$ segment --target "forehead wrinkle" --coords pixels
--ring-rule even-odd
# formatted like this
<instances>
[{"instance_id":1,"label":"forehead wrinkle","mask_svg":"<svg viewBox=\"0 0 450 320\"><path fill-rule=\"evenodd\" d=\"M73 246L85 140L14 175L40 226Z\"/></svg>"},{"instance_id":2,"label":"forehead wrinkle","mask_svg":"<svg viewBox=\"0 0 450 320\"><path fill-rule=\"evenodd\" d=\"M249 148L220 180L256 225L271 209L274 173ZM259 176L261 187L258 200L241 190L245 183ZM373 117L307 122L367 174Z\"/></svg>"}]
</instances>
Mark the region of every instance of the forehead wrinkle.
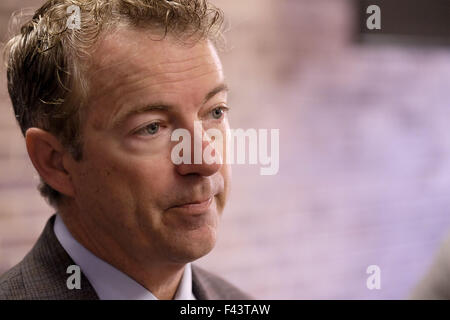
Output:
<instances>
[{"instance_id":1,"label":"forehead wrinkle","mask_svg":"<svg viewBox=\"0 0 450 320\"><path fill-rule=\"evenodd\" d=\"M98 93L97 97L104 96L106 94L119 97L118 99L125 98L134 92L159 85L174 84L196 78L200 78L209 74L218 73L220 78L222 75L222 68L218 69L210 66L213 64L209 64L208 70L200 70L200 67L196 67L183 71L168 73L161 73L157 75L154 75L147 71L147 76L140 78L142 75L131 75L127 78L123 77L119 78L119 82L112 80L102 86ZM194 70L198 70L195 74L190 73L183 76L183 74ZM131 78L139 78L137 81Z\"/></svg>"},{"instance_id":2,"label":"forehead wrinkle","mask_svg":"<svg viewBox=\"0 0 450 320\"><path fill-rule=\"evenodd\" d=\"M168 65L177 64L181 64L197 60L205 61L204 57L205 58L206 57L208 61L212 59L208 59L211 57L209 54L202 54L204 55L194 56L183 60L173 61L163 61L157 64L157 65L161 66ZM215 61L213 61L209 63L215 63Z\"/></svg>"},{"instance_id":3,"label":"forehead wrinkle","mask_svg":"<svg viewBox=\"0 0 450 320\"><path fill-rule=\"evenodd\" d=\"M204 61L204 57L210 56L205 54L206 55L197 56L190 58L182 60L177 61L157 62L149 65L135 60L130 60L128 55L123 55L126 57L121 57L114 60L98 64L93 64L93 68L91 68L91 74L98 75L108 71L112 68L117 68L117 66L119 70L130 70L131 67L135 67L135 69L141 70L143 66L149 69L159 69L163 66L170 65L181 64L192 61L199 60ZM207 65L208 64L216 64L216 61L208 61ZM200 63L196 66L199 67L206 63ZM146 62L151 60L151 58L144 61Z\"/></svg>"},{"instance_id":4,"label":"forehead wrinkle","mask_svg":"<svg viewBox=\"0 0 450 320\"><path fill-rule=\"evenodd\" d=\"M146 71L142 71L142 68L137 63L133 63L127 67L121 68L117 68L111 72L111 75L106 74L102 78L99 70L96 74L98 79L102 82L101 89L111 90L110 87L118 88L118 86L115 82L118 78L121 83L128 81L137 85L148 80L150 78L156 78L161 76L182 74L202 68L207 68L212 67L219 72L222 72L222 65L216 61L208 59L209 61L200 63L194 66L183 69L176 70L176 68L172 68L172 70L163 70L162 64L155 64L148 66ZM194 59L189 59L176 62L172 62L164 63L165 65L178 64L194 60ZM112 67L118 67L114 64L103 69L102 71L106 71ZM195 58L196 60L209 55L202 55L202 56ZM189 75L189 77L196 77L199 75L195 74L193 75ZM130 62L129 61L120 63L123 65ZM130 72L130 70L135 70L138 72ZM107 79L106 83L101 80ZM140 78L142 79L135 80L135 78Z\"/></svg>"},{"instance_id":5,"label":"forehead wrinkle","mask_svg":"<svg viewBox=\"0 0 450 320\"><path fill-rule=\"evenodd\" d=\"M149 88L155 85L161 85L180 82L195 78L199 78L212 73L218 73L221 78L222 72L222 67L215 68L215 63L209 63L187 69L175 72L164 72L153 74L149 70L143 74L133 74L119 78L119 85L113 79L103 86L101 91L107 91L110 95L113 91L113 95L124 96L122 92L131 93L142 89ZM198 70L198 72L193 73L194 70ZM206 70L203 73L203 66ZM182 77L182 75L189 72L189 73Z\"/></svg>"},{"instance_id":6,"label":"forehead wrinkle","mask_svg":"<svg viewBox=\"0 0 450 320\"><path fill-rule=\"evenodd\" d=\"M211 70L208 73L217 71L220 72L222 71L222 67L214 68L217 64L214 62L210 62L206 63L203 63L186 69L173 71L162 71L158 73L153 73L152 70L148 70L143 74L134 73L127 75L129 76L121 77L125 80L130 79L130 85L138 85L141 83L146 81L150 78L156 78L162 76L164 78L168 78L164 76L166 76L182 74L202 68L207 68ZM198 77L206 73L203 73L199 75L196 74L187 76L190 77ZM139 78L135 81L134 78ZM183 78L179 80L184 80ZM159 83L164 83L163 81ZM211 68L209 67L214 66Z\"/></svg>"},{"instance_id":7,"label":"forehead wrinkle","mask_svg":"<svg viewBox=\"0 0 450 320\"><path fill-rule=\"evenodd\" d=\"M210 62L206 63L203 63L193 67L187 69L175 71L162 71L164 72L154 74L155 78L157 76L163 75L180 74L184 73L197 69L204 67L210 66L212 65L216 65L216 63L214 62Z\"/></svg>"}]
</instances>

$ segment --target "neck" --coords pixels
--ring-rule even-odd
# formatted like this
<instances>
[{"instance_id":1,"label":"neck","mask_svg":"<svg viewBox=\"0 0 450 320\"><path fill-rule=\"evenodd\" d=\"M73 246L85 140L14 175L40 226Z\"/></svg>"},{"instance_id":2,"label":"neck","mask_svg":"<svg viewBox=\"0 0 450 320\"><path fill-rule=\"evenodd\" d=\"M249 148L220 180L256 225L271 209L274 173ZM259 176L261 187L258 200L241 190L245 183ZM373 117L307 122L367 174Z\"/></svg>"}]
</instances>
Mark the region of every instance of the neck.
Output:
<instances>
[{"instance_id":1,"label":"neck","mask_svg":"<svg viewBox=\"0 0 450 320\"><path fill-rule=\"evenodd\" d=\"M121 246L115 238L99 230L93 230L92 225L84 223L78 219L73 219L76 215L64 213L59 209L58 211L64 223L71 234L77 241L96 256L127 275L151 292L155 297L161 300L168 300L173 299L179 285L184 272L185 264L181 263L175 263L166 261L156 254L148 254L149 250L135 250ZM146 254L132 254L139 251Z\"/></svg>"}]
</instances>

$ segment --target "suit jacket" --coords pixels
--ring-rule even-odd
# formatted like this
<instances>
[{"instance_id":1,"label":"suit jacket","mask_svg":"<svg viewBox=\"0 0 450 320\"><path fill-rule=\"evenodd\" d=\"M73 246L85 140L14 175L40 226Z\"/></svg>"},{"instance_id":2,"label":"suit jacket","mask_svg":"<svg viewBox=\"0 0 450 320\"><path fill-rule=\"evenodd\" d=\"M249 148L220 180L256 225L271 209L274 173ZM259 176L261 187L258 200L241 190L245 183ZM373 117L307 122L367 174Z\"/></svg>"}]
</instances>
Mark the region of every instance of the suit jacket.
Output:
<instances>
[{"instance_id":1,"label":"suit jacket","mask_svg":"<svg viewBox=\"0 0 450 320\"><path fill-rule=\"evenodd\" d=\"M84 274L81 274L81 289L68 289L66 283L70 274L66 273L68 266L76 264L60 244L53 230L55 214L48 221L41 235L31 250L22 261L0 277L0 299L27 300L41 299L50 300L70 299L75 300L95 300L99 299L95 291ZM198 300L208 300L212 299L223 300L234 299L239 300L250 299L250 297L223 279L192 264L193 293Z\"/></svg>"}]
</instances>

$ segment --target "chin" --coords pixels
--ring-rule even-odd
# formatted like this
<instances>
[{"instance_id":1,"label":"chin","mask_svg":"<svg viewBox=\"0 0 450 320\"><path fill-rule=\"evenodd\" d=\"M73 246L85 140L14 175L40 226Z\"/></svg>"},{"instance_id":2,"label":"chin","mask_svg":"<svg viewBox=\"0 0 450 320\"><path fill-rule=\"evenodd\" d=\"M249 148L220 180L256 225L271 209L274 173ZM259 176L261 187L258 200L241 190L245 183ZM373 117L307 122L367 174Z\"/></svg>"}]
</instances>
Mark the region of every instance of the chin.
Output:
<instances>
[{"instance_id":1,"label":"chin","mask_svg":"<svg viewBox=\"0 0 450 320\"><path fill-rule=\"evenodd\" d=\"M184 263L188 263L196 260L206 255L211 252L215 245L216 241L216 232L215 228L209 227L205 227L190 231L186 234L178 238L173 242L169 246L167 253L169 253L173 261Z\"/></svg>"}]
</instances>

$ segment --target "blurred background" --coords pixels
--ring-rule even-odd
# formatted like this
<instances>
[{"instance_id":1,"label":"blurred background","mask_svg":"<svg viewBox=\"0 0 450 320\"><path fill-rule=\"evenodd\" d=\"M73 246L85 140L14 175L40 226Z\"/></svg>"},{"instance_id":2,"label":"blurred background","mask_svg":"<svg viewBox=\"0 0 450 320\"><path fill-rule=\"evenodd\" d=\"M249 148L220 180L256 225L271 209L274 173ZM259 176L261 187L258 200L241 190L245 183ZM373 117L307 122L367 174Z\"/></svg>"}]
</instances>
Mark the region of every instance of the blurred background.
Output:
<instances>
[{"instance_id":1,"label":"blurred background","mask_svg":"<svg viewBox=\"0 0 450 320\"><path fill-rule=\"evenodd\" d=\"M231 123L233 128L280 129L280 170L276 176L260 176L258 166L233 165L233 193L224 214L219 240L215 250L197 263L223 276L257 298L266 299L405 299L427 270L437 249L450 229L450 148L449 109L450 57L449 36L450 1L427 1L391 1L309 0L215 0L229 18L228 49L221 54L230 87ZM0 78L0 274L18 263L34 243L53 211L40 197L36 189L38 179L26 152L23 139L14 119L2 69ZM0 40L5 41L7 23L12 12L22 7L38 7L43 1L29 0L1 0L0 5ZM366 9L369 4L379 4L381 8L381 30L368 30L365 25L367 17ZM378 265L381 271L381 290L369 290L366 285L368 265Z\"/></svg>"}]
</instances>

